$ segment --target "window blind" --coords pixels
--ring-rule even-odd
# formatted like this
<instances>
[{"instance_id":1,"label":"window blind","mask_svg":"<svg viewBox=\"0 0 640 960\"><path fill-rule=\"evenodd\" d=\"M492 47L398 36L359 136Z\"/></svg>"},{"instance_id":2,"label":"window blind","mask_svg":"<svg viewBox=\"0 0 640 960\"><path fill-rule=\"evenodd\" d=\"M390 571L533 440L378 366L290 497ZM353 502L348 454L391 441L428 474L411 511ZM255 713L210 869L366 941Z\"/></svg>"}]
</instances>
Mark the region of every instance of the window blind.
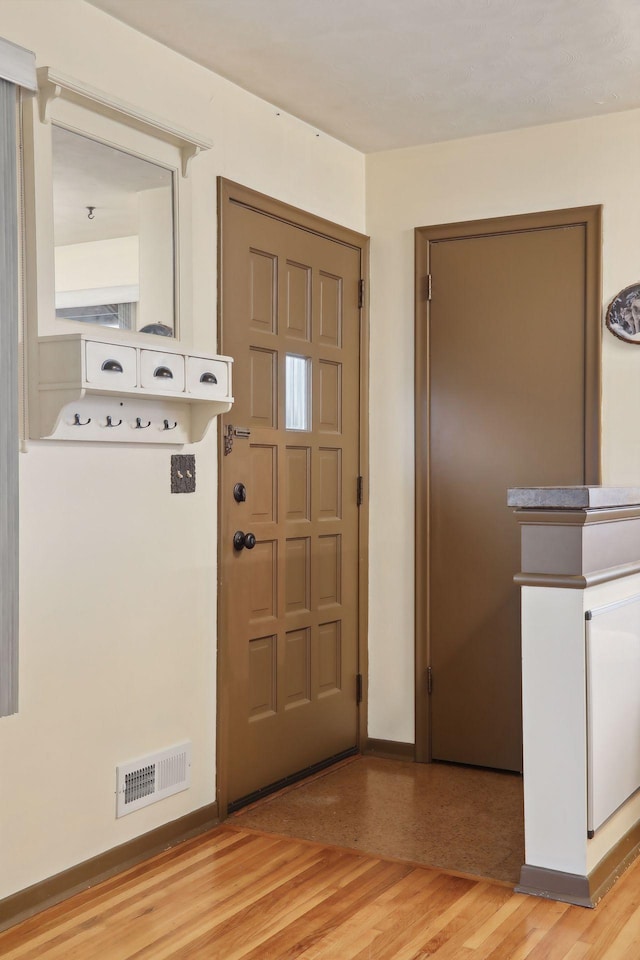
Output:
<instances>
[{"instance_id":1,"label":"window blind","mask_svg":"<svg viewBox=\"0 0 640 960\"><path fill-rule=\"evenodd\" d=\"M0 717L16 713L18 708L18 497L18 448L19 438L18 413L19 249L18 153L17 148L18 94L21 89L33 92L37 89L35 54L0 37Z\"/></svg>"},{"instance_id":2,"label":"window blind","mask_svg":"<svg viewBox=\"0 0 640 960\"><path fill-rule=\"evenodd\" d=\"M17 712L18 650L18 386L17 380L19 295L18 284L18 201L16 135L16 87L12 83L0 78L0 460L0 717Z\"/></svg>"}]
</instances>

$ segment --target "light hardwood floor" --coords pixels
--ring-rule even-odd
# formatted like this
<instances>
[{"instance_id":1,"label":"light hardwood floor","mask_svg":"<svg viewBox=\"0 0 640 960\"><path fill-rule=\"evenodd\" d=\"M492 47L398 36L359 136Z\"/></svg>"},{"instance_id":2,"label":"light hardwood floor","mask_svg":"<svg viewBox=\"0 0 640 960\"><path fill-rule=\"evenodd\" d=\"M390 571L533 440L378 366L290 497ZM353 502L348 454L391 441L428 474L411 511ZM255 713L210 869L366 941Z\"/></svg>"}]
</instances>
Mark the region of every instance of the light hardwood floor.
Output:
<instances>
[{"instance_id":1,"label":"light hardwood floor","mask_svg":"<svg viewBox=\"0 0 640 960\"><path fill-rule=\"evenodd\" d=\"M0 956L9 960L206 960L435 960L636 960L640 957L640 861L630 868L595 911L514 894L509 885L450 874L431 868L222 824L209 834L176 847L1 934Z\"/></svg>"}]
</instances>

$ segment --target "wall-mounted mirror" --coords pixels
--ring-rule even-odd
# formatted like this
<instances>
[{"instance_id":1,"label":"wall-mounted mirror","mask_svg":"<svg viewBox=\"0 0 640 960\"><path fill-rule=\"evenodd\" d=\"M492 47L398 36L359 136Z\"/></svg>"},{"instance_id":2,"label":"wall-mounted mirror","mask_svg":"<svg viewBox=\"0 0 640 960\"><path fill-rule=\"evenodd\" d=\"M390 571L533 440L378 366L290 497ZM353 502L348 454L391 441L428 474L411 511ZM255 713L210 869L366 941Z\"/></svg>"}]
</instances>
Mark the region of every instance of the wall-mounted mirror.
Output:
<instances>
[{"instance_id":1,"label":"wall-mounted mirror","mask_svg":"<svg viewBox=\"0 0 640 960\"><path fill-rule=\"evenodd\" d=\"M131 331L174 336L176 324L175 295L176 256L174 171L54 124L52 131L56 317Z\"/></svg>"}]
</instances>

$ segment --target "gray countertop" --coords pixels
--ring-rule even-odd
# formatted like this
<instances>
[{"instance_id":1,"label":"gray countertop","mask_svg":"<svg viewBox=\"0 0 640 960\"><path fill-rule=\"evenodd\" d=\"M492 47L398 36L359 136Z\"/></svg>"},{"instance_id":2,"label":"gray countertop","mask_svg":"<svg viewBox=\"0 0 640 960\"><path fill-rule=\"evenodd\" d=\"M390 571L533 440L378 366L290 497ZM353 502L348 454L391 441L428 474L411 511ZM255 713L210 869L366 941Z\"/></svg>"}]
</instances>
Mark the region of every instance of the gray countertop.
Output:
<instances>
[{"instance_id":1,"label":"gray countertop","mask_svg":"<svg viewBox=\"0 0 640 960\"><path fill-rule=\"evenodd\" d=\"M555 508L572 509L602 508L640 505L640 487L575 486L564 487L523 487L508 489L507 505L516 508L542 508L551 509Z\"/></svg>"}]
</instances>

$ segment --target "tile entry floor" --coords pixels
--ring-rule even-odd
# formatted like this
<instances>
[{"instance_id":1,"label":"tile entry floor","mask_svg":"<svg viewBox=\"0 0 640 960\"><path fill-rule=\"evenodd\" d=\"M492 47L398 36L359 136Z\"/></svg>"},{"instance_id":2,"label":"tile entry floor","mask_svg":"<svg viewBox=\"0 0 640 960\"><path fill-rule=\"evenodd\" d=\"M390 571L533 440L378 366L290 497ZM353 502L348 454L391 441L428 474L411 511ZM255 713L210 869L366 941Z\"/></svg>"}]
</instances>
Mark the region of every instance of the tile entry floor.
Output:
<instances>
[{"instance_id":1,"label":"tile entry floor","mask_svg":"<svg viewBox=\"0 0 640 960\"><path fill-rule=\"evenodd\" d=\"M372 854L402 859L457 872L514 883L518 881L524 857L522 778L513 774L439 763L425 764L358 756L309 780L295 785L234 814L228 822L237 826L349 848Z\"/></svg>"}]
</instances>

